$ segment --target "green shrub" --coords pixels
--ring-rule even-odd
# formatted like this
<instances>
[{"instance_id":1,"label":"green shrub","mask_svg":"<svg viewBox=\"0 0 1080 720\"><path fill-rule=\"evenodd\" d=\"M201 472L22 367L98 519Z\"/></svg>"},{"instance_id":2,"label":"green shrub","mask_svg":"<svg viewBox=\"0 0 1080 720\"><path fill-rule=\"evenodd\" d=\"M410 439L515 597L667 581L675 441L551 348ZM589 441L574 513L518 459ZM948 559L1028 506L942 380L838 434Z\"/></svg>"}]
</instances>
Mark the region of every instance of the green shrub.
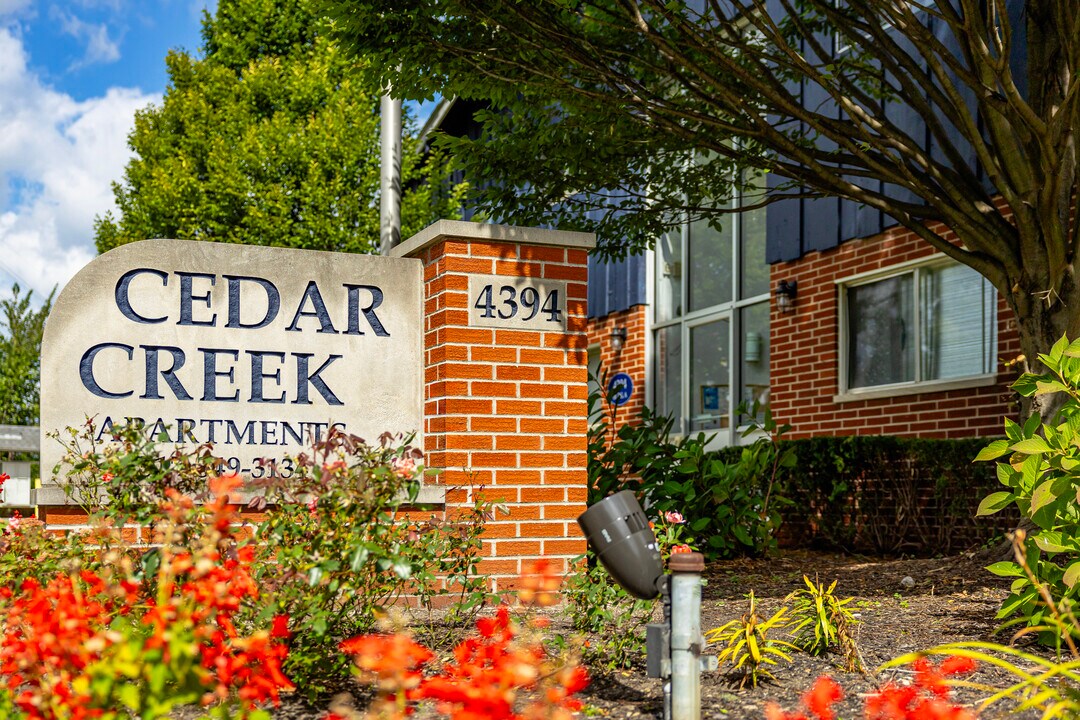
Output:
<instances>
[{"instance_id":1,"label":"green shrub","mask_svg":"<svg viewBox=\"0 0 1080 720\"><path fill-rule=\"evenodd\" d=\"M88 513L106 519L119 526L129 522L149 526L160 518L160 506L171 492L198 499L206 499L208 495L207 482L221 467L222 461L214 457L210 443L191 449L177 449L164 453L159 450L169 441L166 433L155 439L139 421L112 426L107 434L100 432L91 418L80 428L68 428L66 432L51 435L64 445L65 453L61 462L53 471L66 495Z\"/></svg>"},{"instance_id":2,"label":"green shrub","mask_svg":"<svg viewBox=\"0 0 1080 720\"><path fill-rule=\"evenodd\" d=\"M997 477L1004 489L986 496L979 508L979 514L992 514L1013 505L1036 527L1023 535L1027 569L1017 562L1000 562L988 567L996 575L1014 578L1010 594L998 613L999 618L1016 617L1010 624L1020 624L1039 629L1042 641L1060 644L1062 631L1078 636L1076 623L1052 622L1051 611L1054 605L1069 616L1073 614L1080 588L1080 505L1077 490L1080 479L1080 340L1070 342L1064 335L1048 352L1038 356L1048 371L1040 375L1025 373L1012 386L1023 396L1063 393L1064 401L1048 424L1035 412L1021 425L1005 418L1005 438L990 443L975 459L984 461L1005 459L996 463ZM1053 602L1045 603L1043 592L1048 593Z\"/></svg>"},{"instance_id":3,"label":"green shrub","mask_svg":"<svg viewBox=\"0 0 1080 720\"><path fill-rule=\"evenodd\" d=\"M575 631L590 634L589 644L580 649L586 665L614 670L629 668L643 659L646 650L644 628L652 614L656 602L639 600L631 596L614 581L603 566L591 558L581 557L574 572L565 582L563 593L567 600L572 627Z\"/></svg>"},{"instance_id":4,"label":"green shrub","mask_svg":"<svg viewBox=\"0 0 1080 720\"><path fill-rule=\"evenodd\" d=\"M932 439L879 436L847 436L784 440L781 447L792 452L794 459L778 476L778 492L791 502L785 506L784 536L791 542L823 548L877 554L942 555L978 546L991 536L1013 529L1020 516L1015 512L1002 513L1001 517L976 519L975 514L981 498L998 484L992 467L970 462L986 442L983 438Z\"/></svg>"},{"instance_id":5,"label":"green shrub","mask_svg":"<svg viewBox=\"0 0 1080 720\"><path fill-rule=\"evenodd\" d=\"M250 505L266 514L254 531L255 575L261 589L258 601L250 601L236 622L254 626L276 615L289 615L292 634L286 673L311 698L348 679L350 660L336 649L340 640L372 629L379 614L405 598L415 607L430 609L441 603L451 605L449 617L463 623L489 599L486 582L476 574L484 523L495 507L484 499L444 520L415 506L423 474L419 453L400 439L384 435L375 446L333 429L307 453L298 457L288 478L275 474L250 482L246 490L257 492ZM174 496L207 497L208 481L224 468L210 445L165 450L138 425L112 428L106 442L98 442L92 422L66 435L67 453L58 474L67 493L108 525L116 527L132 522L152 528L161 521L161 506ZM51 567L77 566L83 542L74 538L48 551ZM17 551L26 541L0 540L0 574L5 564L25 563ZM152 579L159 557L155 550L137 554L144 575ZM198 538L178 538L179 545Z\"/></svg>"},{"instance_id":6,"label":"green shrub","mask_svg":"<svg viewBox=\"0 0 1080 720\"><path fill-rule=\"evenodd\" d=\"M288 614L294 634L285 671L311 697L327 690L348 677L349 660L335 649L342 639L371 630L381 612L407 598L428 609L440 595L456 602L458 613L477 608L488 598L485 581L474 573L481 551L480 534L493 507L482 499L449 521L414 509L423 474L418 451L385 434L374 447L353 436L333 431L315 445L312 454L298 457L290 478L273 477L260 482L266 493L256 507L266 507L266 519L256 529L256 542L260 552L257 574L264 597L263 615Z\"/></svg>"},{"instance_id":7,"label":"green shrub","mask_svg":"<svg viewBox=\"0 0 1080 720\"><path fill-rule=\"evenodd\" d=\"M672 419L658 416L645 407L638 422L619 425L618 410L597 391L590 398L592 423L589 430L588 501L591 505L624 488L634 491L649 517L656 521L669 511L683 514L690 532L698 539L700 550L711 558L762 554L776 547L776 533L781 521L778 507L785 502L773 492L778 470L791 464L794 457L777 442L787 428L776 426L767 407L762 411L763 421L752 421L745 434L760 435L751 445L740 447L735 455L707 451L711 438L703 433L671 439ZM739 410L752 418L758 416L758 407Z\"/></svg>"}]
</instances>

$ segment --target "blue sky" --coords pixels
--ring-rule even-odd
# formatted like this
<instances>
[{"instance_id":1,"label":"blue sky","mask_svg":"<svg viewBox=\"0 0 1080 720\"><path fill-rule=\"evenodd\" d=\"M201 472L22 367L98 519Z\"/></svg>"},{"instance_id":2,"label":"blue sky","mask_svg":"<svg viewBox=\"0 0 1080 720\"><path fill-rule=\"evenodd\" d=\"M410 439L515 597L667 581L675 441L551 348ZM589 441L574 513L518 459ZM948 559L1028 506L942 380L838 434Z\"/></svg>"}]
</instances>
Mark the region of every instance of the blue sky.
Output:
<instances>
[{"instance_id":1,"label":"blue sky","mask_svg":"<svg viewBox=\"0 0 1080 720\"><path fill-rule=\"evenodd\" d=\"M215 9L217 0L0 0L0 295L7 295L14 281L40 300L56 286L61 286L96 255L93 240L93 219L114 207L111 183L120 180L131 152L125 143L137 110L160 103L168 80L164 59L170 48L199 52L202 12ZM420 113L422 122L431 107Z\"/></svg>"},{"instance_id":2,"label":"blue sky","mask_svg":"<svg viewBox=\"0 0 1080 720\"><path fill-rule=\"evenodd\" d=\"M160 101L167 82L164 56L174 46L196 52L200 44L200 18L209 0L0 0L0 293L7 293L13 280L41 297L65 282L95 255L92 239L94 217L113 207L111 183L120 179L130 153L125 142L137 110Z\"/></svg>"}]
</instances>

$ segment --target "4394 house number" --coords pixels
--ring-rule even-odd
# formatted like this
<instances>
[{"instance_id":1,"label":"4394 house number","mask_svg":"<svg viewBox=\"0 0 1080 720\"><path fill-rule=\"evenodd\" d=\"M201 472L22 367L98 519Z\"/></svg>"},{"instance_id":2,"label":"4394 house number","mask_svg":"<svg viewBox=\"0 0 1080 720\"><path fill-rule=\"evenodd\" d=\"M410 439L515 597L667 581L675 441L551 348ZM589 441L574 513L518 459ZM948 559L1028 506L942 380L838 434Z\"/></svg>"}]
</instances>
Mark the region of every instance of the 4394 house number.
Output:
<instances>
[{"instance_id":1,"label":"4394 house number","mask_svg":"<svg viewBox=\"0 0 1080 720\"><path fill-rule=\"evenodd\" d=\"M529 278L514 278L502 276L469 276L470 325L485 327L513 327L555 331L566 328L566 283L561 281L544 280Z\"/></svg>"}]
</instances>

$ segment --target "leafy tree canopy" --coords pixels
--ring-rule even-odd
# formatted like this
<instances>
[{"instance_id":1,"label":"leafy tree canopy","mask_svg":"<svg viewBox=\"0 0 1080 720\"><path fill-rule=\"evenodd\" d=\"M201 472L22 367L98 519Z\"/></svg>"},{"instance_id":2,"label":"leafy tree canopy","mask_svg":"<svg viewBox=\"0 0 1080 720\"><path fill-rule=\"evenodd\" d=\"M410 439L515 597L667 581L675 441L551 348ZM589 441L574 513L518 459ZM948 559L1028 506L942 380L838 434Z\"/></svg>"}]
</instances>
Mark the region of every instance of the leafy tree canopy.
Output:
<instances>
[{"instance_id":1,"label":"leafy tree canopy","mask_svg":"<svg viewBox=\"0 0 1080 720\"><path fill-rule=\"evenodd\" d=\"M127 166L123 181L113 186L121 217L108 213L96 221L96 243L99 251L148 237L171 237L343 251L370 252L379 243L379 145L378 92L325 32L325 25L304 0L220 0L214 15L203 16L203 58L176 50L166 58L170 81L163 103L139 112L128 144L138 154ZM438 162L437 156L421 157L414 139L406 139L403 155L403 238L437 218L455 215L452 194L419 181L432 172L424 165Z\"/></svg>"},{"instance_id":2,"label":"leafy tree canopy","mask_svg":"<svg viewBox=\"0 0 1080 720\"><path fill-rule=\"evenodd\" d=\"M597 229L608 253L640 249L687 212L708 217L722 211L738 167L759 169L778 179L765 203L784 193L840 197L883 211L941 251L981 272L1002 292L1019 321L1022 347L1030 359L1063 334L1080 335L1080 288L1075 273L1080 236L1070 208L1076 196L1076 131L1080 122L1080 3L1045 0L486 0L326 0L336 31L377 76L405 97L456 96L491 101L479 141L450 141L469 176L489 180L479 199L491 215L518 222L572 224Z\"/></svg>"},{"instance_id":3,"label":"leafy tree canopy","mask_svg":"<svg viewBox=\"0 0 1080 720\"><path fill-rule=\"evenodd\" d=\"M32 290L22 295L19 285L14 284L11 297L0 300L0 424L33 426L39 424L39 410L40 348L45 319L49 314L55 290L45 300L42 306L36 310L32 308Z\"/></svg>"}]
</instances>

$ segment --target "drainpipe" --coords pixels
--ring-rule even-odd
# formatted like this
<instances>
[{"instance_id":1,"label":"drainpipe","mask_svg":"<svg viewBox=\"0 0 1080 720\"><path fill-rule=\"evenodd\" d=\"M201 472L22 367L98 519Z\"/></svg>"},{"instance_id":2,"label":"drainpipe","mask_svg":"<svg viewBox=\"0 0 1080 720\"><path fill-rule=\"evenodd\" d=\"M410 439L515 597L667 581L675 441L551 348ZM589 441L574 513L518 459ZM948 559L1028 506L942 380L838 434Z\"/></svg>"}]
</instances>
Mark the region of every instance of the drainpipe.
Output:
<instances>
[{"instance_id":1,"label":"drainpipe","mask_svg":"<svg viewBox=\"0 0 1080 720\"><path fill-rule=\"evenodd\" d=\"M381 134L380 246L382 255L388 255L391 249L400 243L401 221L400 217L401 189L402 101L387 94L381 97L380 106Z\"/></svg>"}]
</instances>

